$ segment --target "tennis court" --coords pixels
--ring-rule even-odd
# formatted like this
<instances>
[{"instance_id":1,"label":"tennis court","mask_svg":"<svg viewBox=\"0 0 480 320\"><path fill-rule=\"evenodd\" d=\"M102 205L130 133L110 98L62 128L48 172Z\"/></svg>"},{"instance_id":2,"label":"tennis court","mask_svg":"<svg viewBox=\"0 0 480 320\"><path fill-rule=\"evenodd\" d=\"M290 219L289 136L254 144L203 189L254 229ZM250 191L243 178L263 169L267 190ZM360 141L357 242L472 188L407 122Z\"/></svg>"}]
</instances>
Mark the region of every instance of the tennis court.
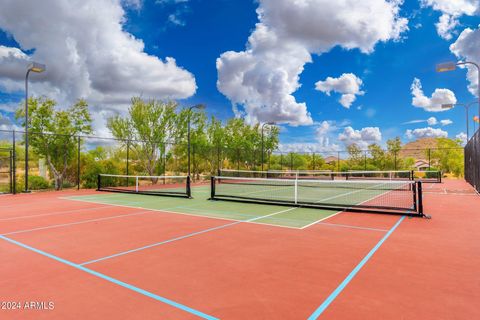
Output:
<instances>
[{"instance_id":1,"label":"tennis court","mask_svg":"<svg viewBox=\"0 0 480 320\"><path fill-rule=\"evenodd\" d=\"M373 318L405 319L474 318L480 314L474 302L479 299L479 283L472 281L480 263L477 232L480 222L476 209L480 200L467 183L454 180L424 187L424 209L433 219L395 214L361 213L319 208L306 208L301 205L269 204L208 199L212 198L211 181L191 183L191 198L83 190L0 196L0 240L0 271L3 275L0 288L1 302L34 302L29 310L1 310L6 319L57 319L76 318L103 319L107 317L121 319L356 319ZM302 180L293 185L285 180L266 188L263 180L243 179L241 184L224 182L215 185L216 197L237 195L298 202L341 202L343 206L370 204L378 207L389 203L399 209L413 205L411 182L354 182L356 189L346 188L343 181L332 181L342 189L313 187ZM125 185L129 191L143 191L139 184ZM164 193L170 184L161 182L157 192ZM184 190L176 183L171 183L175 190Z\"/></svg>"}]
</instances>

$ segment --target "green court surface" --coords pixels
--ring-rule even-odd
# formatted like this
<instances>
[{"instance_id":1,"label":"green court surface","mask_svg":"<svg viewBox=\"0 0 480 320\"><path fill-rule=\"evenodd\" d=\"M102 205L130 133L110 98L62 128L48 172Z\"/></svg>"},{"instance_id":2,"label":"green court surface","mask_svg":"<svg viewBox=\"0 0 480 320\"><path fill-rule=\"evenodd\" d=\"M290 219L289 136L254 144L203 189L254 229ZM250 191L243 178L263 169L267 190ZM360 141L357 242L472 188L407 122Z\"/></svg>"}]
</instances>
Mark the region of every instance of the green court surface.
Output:
<instances>
[{"instance_id":1,"label":"green court surface","mask_svg":"<svg viewBox=\"0 0 480 320\"><path fill-rule=\"evenodd\" d=\"M210 187L205 185L192 187L192 193L193 199L135 194L114 193L100 192L93 195L68 197L66 199L117 206L122 206L172 212L175 213L218 218L236 221L243 221L253 223L267 224L281 227L302 228L333 215L339 212L334 210L313 209L272 205L266 205L251 203L239 203L228 201L213 201L207 200L210 195Z\"/></svg>"}]
</instances>

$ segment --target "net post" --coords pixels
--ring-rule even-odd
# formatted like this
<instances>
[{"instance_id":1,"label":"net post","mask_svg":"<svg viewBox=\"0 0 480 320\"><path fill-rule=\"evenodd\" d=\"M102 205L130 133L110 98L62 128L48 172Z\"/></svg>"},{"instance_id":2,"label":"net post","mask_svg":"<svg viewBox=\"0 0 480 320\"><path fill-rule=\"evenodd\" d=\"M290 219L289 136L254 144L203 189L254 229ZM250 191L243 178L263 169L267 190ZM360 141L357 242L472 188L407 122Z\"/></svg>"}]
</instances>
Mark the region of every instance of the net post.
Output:
<instances>
[{"instance_id":1,"label":"net post","mask_svg":"<svg viewBox=\"0 0 480 320\"><path fill-rule=\"evenodd\" d=\"M439 178L438 176L439 180L438 178L439 183L442 183L442 172L440 169L438 172Z\"/></svg>"},{"instance_id":2,"label":"net post","mask_svg":"<svg viewBox=\"0 0 480 320\"><path fill-rule=\"evenodd\" d=\"M215 176L212 176L211 179L211 193L210 198L212 201L215 197Z\"/></svg>"},{"instance_id":3,"label":"net post","mask_svg":"<svg viewBox=\"0 0 480 320\"><path fill-rule=\"evenodd\" d=\"M422 182L420 181L417 182L418 204L418 213L423 216L424 216L423 207L423 199Z\"/></svg>"},{"instance_id":4,"label":"net post","mask_svg":"<svg viewBox=\"0 0 480 320\"><path fill-rule=\"evenodd\" d=\"M135 187L136 192L138 193L139 189L139 177L137 176L136 175L135 180L136 180Z\"/></svg>"},{"instance_id":5,"label":"net post","mask_svg":"<svg viewBox=\"0 0 480 320\"><path fill-rule=\"evenodd\" d=\"M186 189L186 193L188 198L192 198L191 187L191 181L190 176L187 176Z\"/></svg>"},{"instance_id":6,"label":"net post","mask_svg":"<svg viewBox=\"0 0 480 320\"><path fill-rule=\"evenodd\" d=\"M97 191L100 191L101 185L101 176L99 173L97 176Z\"/></svg>"}]
</instances>

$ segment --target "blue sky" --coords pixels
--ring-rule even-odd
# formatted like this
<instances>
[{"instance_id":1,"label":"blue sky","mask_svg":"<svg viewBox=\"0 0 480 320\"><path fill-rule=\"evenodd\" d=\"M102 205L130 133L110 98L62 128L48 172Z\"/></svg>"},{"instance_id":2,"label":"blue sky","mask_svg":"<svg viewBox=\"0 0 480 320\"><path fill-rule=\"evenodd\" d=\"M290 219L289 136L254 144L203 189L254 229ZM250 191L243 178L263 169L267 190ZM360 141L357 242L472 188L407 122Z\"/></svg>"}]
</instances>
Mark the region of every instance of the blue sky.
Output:
<instances>
[{"instance_id":1,"label":"blue sky","mask_svg":"<svg viewBox=\"0 0 480 320\"><path fill-rule=\"evenodd\" d=\"M176 98L185 106L197 103L207 104L208 113L224 119L241 115L251 122L277 121L282 126L281 137L282 148L290 150L330 150L341 149L353 142L365 147L369 143L384 143L387 139L399 136L405 142L428 136L448 136L453 138L465 132L465 113L461 106L444 112L432 112L439 103L475 101L476 80L474 68L439 74L435 72L435 63L451 60L478 60L480 56L472 46L480 41L478 33L478 1L470 0L424 0L388 1L383 0L347 1L343 5L324 0L305 0L306 7L299 7L290 0L215 0L138 0L101 2L84 0L81 6L71 1L45 1L46 12L30 13L26 8L29 1L4 1L0 6L0 61L0 127L12 127L13 110L23 97L22 78L29 60L38 60L47 64L47 74L31 75L32 94L47 94L66 106L80 96L87 99L95 116L95 128L98 134L105 135L104 119L117 112L125 112L131 95L161 98ZM414 102L411 88L416 77L423 89ZM10 17L16 13L29 19L16 21ZM477 107L472 106L471 115L476 114ZM166 57L175 59L168 63Z\"/></svg>"}]
</instances>

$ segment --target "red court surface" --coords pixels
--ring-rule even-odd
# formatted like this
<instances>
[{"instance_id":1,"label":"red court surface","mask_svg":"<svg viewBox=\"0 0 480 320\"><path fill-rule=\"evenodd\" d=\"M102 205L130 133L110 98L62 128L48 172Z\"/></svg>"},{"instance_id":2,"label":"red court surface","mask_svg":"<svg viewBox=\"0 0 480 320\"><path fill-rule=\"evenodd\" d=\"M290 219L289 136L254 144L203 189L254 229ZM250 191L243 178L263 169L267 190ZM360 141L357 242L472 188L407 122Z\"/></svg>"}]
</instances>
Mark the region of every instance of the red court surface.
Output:
<instances>
[{"instance_id":1,"label":"red court surface","mask_svg":"<svg viewBox=\"0 0 480 320\"><path fill-rule=\"evenodd\" d=\"M69 195L95 194L95 191L70 191L0 196L0 300L5 309L0 309L0 319L358 319L480 319L480 209L480 198L465 181L448 180L441 184L425 184L424 205L432 219L412 218L390 215L342 212L303 229L287 228L202 217L68 200L63 198ZM29 302L34 302L34 309L24 309ZM8 310L17 303L22 309Z\"/></svg>"}]
</instances>

